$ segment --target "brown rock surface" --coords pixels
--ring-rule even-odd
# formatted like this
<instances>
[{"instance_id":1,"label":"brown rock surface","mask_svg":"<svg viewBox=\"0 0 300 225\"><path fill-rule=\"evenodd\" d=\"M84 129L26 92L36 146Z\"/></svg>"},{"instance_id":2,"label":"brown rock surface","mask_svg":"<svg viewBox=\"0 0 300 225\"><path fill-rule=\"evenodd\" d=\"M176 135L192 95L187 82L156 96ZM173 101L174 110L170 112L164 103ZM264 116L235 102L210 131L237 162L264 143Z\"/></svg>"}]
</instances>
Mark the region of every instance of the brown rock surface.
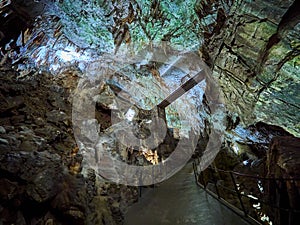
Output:
<instances>
[{"instance_id":1,"label":"brown rock surface","mask_svg":"<svg viewBox=\"0 0 300 225\"><path fill-rule=\"evenodd\" d=\"M223 92L228 110L236 113L241 117L241 121L249 125L258 121L280 126L297 136L299 135L299 46L300 1L281 1L277 0L235 1L228 0L222 1L206 1L198 0L195 8L203 30L204 38L204 43L201 48L202 56L206 63L212 67L214 77L218 79Z\"/></svg>"},{"instance_id":2,"label":"brown rock surface","mask_svg":"<svg viewBox=\"0 0 300 225\"><path fill-rule=\"evenodd\" d=\"M71 99L70 94L76 83L73 76L71 78L62 74L54 78L45 73L36 73L20 78L17 72L12 69L8 62L0 70L0 120L1 124L0 141L0 224L95 224L121 224L123 219L123 210L138 196L135 188L131 189L120 185L121 191L102 181L96 184L94 171L90 171L85 178L80 174L82 157L78 150L73 135L71 119ZM117 202L121 207L112 206L112 202ZM105 187L109 195L100 191Z\"/></svg>"},{"instance_id":3,"label":"brown rock surface","mask_svg":"<svg viewBox=\"0 0 300 225\"><path fill-rule=\"evenodd\" d=\"M271 180L268 187L267 191L270 198L272 204L279 208L270 210L270 214L274 217L274 224L295 224L299 221L300 217L300 139L293 137L277 137L272 140L270 147L270 150L268 154L267 167L268 165L268 177L277 179L275 180Z\"/></svg>"}]
</instances>

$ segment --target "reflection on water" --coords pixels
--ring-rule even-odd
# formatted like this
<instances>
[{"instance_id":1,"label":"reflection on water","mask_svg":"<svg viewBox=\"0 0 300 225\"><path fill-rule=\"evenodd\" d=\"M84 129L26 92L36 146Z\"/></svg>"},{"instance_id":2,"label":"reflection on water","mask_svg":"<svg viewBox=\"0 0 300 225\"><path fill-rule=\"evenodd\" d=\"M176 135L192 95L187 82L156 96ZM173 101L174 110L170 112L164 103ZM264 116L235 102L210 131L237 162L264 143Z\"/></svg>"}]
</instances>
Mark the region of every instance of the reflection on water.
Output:
<instances>
[{"instance_id":1,"label":"reflection on water","mask_svg":"<svg viewBox=\"0 0 300 225\"><path fill-rule=\"evenodd\" d=\"M148 190L143 189L142 196L137 203L130 208L125 216L125 225L172 225L176 224L183 225L244 225L248 223L219 203L213 198L207 194L200 188L196 186L191 164L187 164L183 169L170 179L164 182L154 189Z\"/></svg>"}]
</instances>

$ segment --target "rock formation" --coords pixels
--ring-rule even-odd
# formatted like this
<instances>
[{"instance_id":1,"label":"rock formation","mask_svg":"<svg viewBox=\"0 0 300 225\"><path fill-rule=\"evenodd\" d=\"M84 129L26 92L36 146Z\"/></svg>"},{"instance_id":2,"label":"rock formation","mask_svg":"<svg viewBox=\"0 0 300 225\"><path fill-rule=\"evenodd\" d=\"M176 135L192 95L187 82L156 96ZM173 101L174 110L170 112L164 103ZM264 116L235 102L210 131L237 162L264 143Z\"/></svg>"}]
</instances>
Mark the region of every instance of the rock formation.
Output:
<instances>
[{"instance_id":1,"label":"rock formation","mask_svg":"<svg viewBox=\"0 0 300 225\"><path fill-rule=\"evenodd\" d=\"M71 114L70 89L75 78L66 74L54 78L45 73L41 74L36 73L26 78L18 78L18 74L11 69L11 64L7 63L0 68L0 96L1 100L0 123L0 219L3 224L107 224L122 224L123 210L137 198L137 188L128 188L103 182L96 181L95 171L88 170L85 178L80 174L82 157L77 148L73 135L71 124Z\"/></svg>"},{"instance_id":2,"label":"rock formation","mask_svg":"<svg viewBox=\"0 0 300 225\"><path fill-rule=\"evenodd\" d=\"M219 81L225 95L226 103L229 110L237 113L245 124L251 124L260 121L280 126L294 134L299 136L299 63L299 42L300 6L299 1L270 1L266 0L250 1L201 1L196 4L195 10L201 22L204 34L204 43L201 49L203 57L213 70L213 74ZM205 23L207 18L212 18L209 24Z\"/></svg>"},{"instance_id":3,"label":"rock formation","mask_svg":"<svg viewBox=\"0 0 300 225\"><path fill-rule=\"evenodd\" d=\"M289 137L284 137L278 138L278 137L273 139L270 145L270 149L268 153L267 170L267 177L277 179L271 181L268 185L267 192L266 194L270 196L271 203L279 208L273 209L268 209L270 214L274 217L274 224L295 224L299 221L300 201L300 175L300 151L299 153L300 146L300 142L299 138ZM283 209L290 209L288 210L281 210Z\"/></svg>"}]
</instances>

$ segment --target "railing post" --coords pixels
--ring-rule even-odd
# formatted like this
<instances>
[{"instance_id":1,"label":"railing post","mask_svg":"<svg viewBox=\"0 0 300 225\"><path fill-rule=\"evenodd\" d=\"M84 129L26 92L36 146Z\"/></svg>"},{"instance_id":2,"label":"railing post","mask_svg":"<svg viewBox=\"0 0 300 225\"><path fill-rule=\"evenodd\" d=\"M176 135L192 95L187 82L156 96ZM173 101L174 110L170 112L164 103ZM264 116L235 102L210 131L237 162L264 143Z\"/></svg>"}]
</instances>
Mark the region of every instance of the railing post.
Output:
<instances>
[{"instance_id":1,"label":"railing post","mask_svg":"<svg viewBox=\"0 0 300 225\"><path fill-rule=\"evenodd\" d=\"M204 189L206 190L207 188L208 181L206 182L203 175L203 171L201 171L201 178L203 182Z\"/></svg>"},{"instance_id":2,"label":"railing post","mask_svg":"<svg viewBox=\"0 0 300 225\"><path fill-rule=\"evenodd\" d=\"M217 186L217 182L214 175L215 173L215 169L213 168L208 168L210 172L211 176L213 180L213 181L216 191L218 198L219 200L220 198L220 196L219 191Z\"/></svg>"},{"instance_id":3,"label":"railing post","mask_svg":"<svg viewBox=\"0 0 300 225\"><path fill-rule=\"evenodd\" d=\"M239 199L242 209L246 217L247 217L247 213L243 203L242 200L241 195L236 184L232 171L230 171L230 175L233 183L234 185L235 190Z\"/></svg>"},{"instance_id":4,"label":"railing post","mask_svg":"<svg viewBox=\"0 0 300 225\"><path fill-rule=\"evenodd\" d=\"M193 168L195 179L196 185L198 182L198 173L195 161L194 160L192 166L193 164Z\"/></svg>"},{"instance_id":5,"label":"railing post","mask_svg":"<svg viewBox=\"0 0 300 225\"><path fill-rule=\"evenodd\" d=\"M214 179L215 188L217 193L218 199L220 199L220 195L219 190L217 185L217 181L215 180Z\"/></svg>"}]
</instances>

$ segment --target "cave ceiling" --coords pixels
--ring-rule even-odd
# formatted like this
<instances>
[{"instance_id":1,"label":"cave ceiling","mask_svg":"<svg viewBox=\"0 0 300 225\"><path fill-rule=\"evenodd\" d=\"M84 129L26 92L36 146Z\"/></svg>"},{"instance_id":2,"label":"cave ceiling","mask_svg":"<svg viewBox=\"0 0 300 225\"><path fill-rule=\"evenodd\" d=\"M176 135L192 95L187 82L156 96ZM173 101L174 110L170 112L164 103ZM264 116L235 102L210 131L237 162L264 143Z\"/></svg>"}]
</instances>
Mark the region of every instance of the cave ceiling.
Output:
<instances>
[{"instance_id":1,"label":"cave ceiling","mask_svg":"<svg viewBox=\"0 0 300 225\"><path fill-rule=\"evenodd\" d=\"M12 56L16 62L21 59L28 62L18 66L20 71L25 74L30 64L40 68L47 67L52 74L67 66L76 66L82 69L96 56L100 54L121 52L122 46L131 46L132 51L139 50L144 42L167 41L173 44L179 44L186 50L196 51L211 69L213 75L218 81L223 92L227 110L232 114L241 118L241 122L246 126L260 121L282 127L298 137L300 132L299 94L300 78L299 72L300 64L300 30L299 1L239 0L218 0L160 1L103 1L64 0L45 4L45 13L35 19L34 26L23 32L25 44L20 48L20 52ZM23 1L15 1L21 5ZM37 11L31 10L32 15Z\"/></svg>"}]
</instances>

